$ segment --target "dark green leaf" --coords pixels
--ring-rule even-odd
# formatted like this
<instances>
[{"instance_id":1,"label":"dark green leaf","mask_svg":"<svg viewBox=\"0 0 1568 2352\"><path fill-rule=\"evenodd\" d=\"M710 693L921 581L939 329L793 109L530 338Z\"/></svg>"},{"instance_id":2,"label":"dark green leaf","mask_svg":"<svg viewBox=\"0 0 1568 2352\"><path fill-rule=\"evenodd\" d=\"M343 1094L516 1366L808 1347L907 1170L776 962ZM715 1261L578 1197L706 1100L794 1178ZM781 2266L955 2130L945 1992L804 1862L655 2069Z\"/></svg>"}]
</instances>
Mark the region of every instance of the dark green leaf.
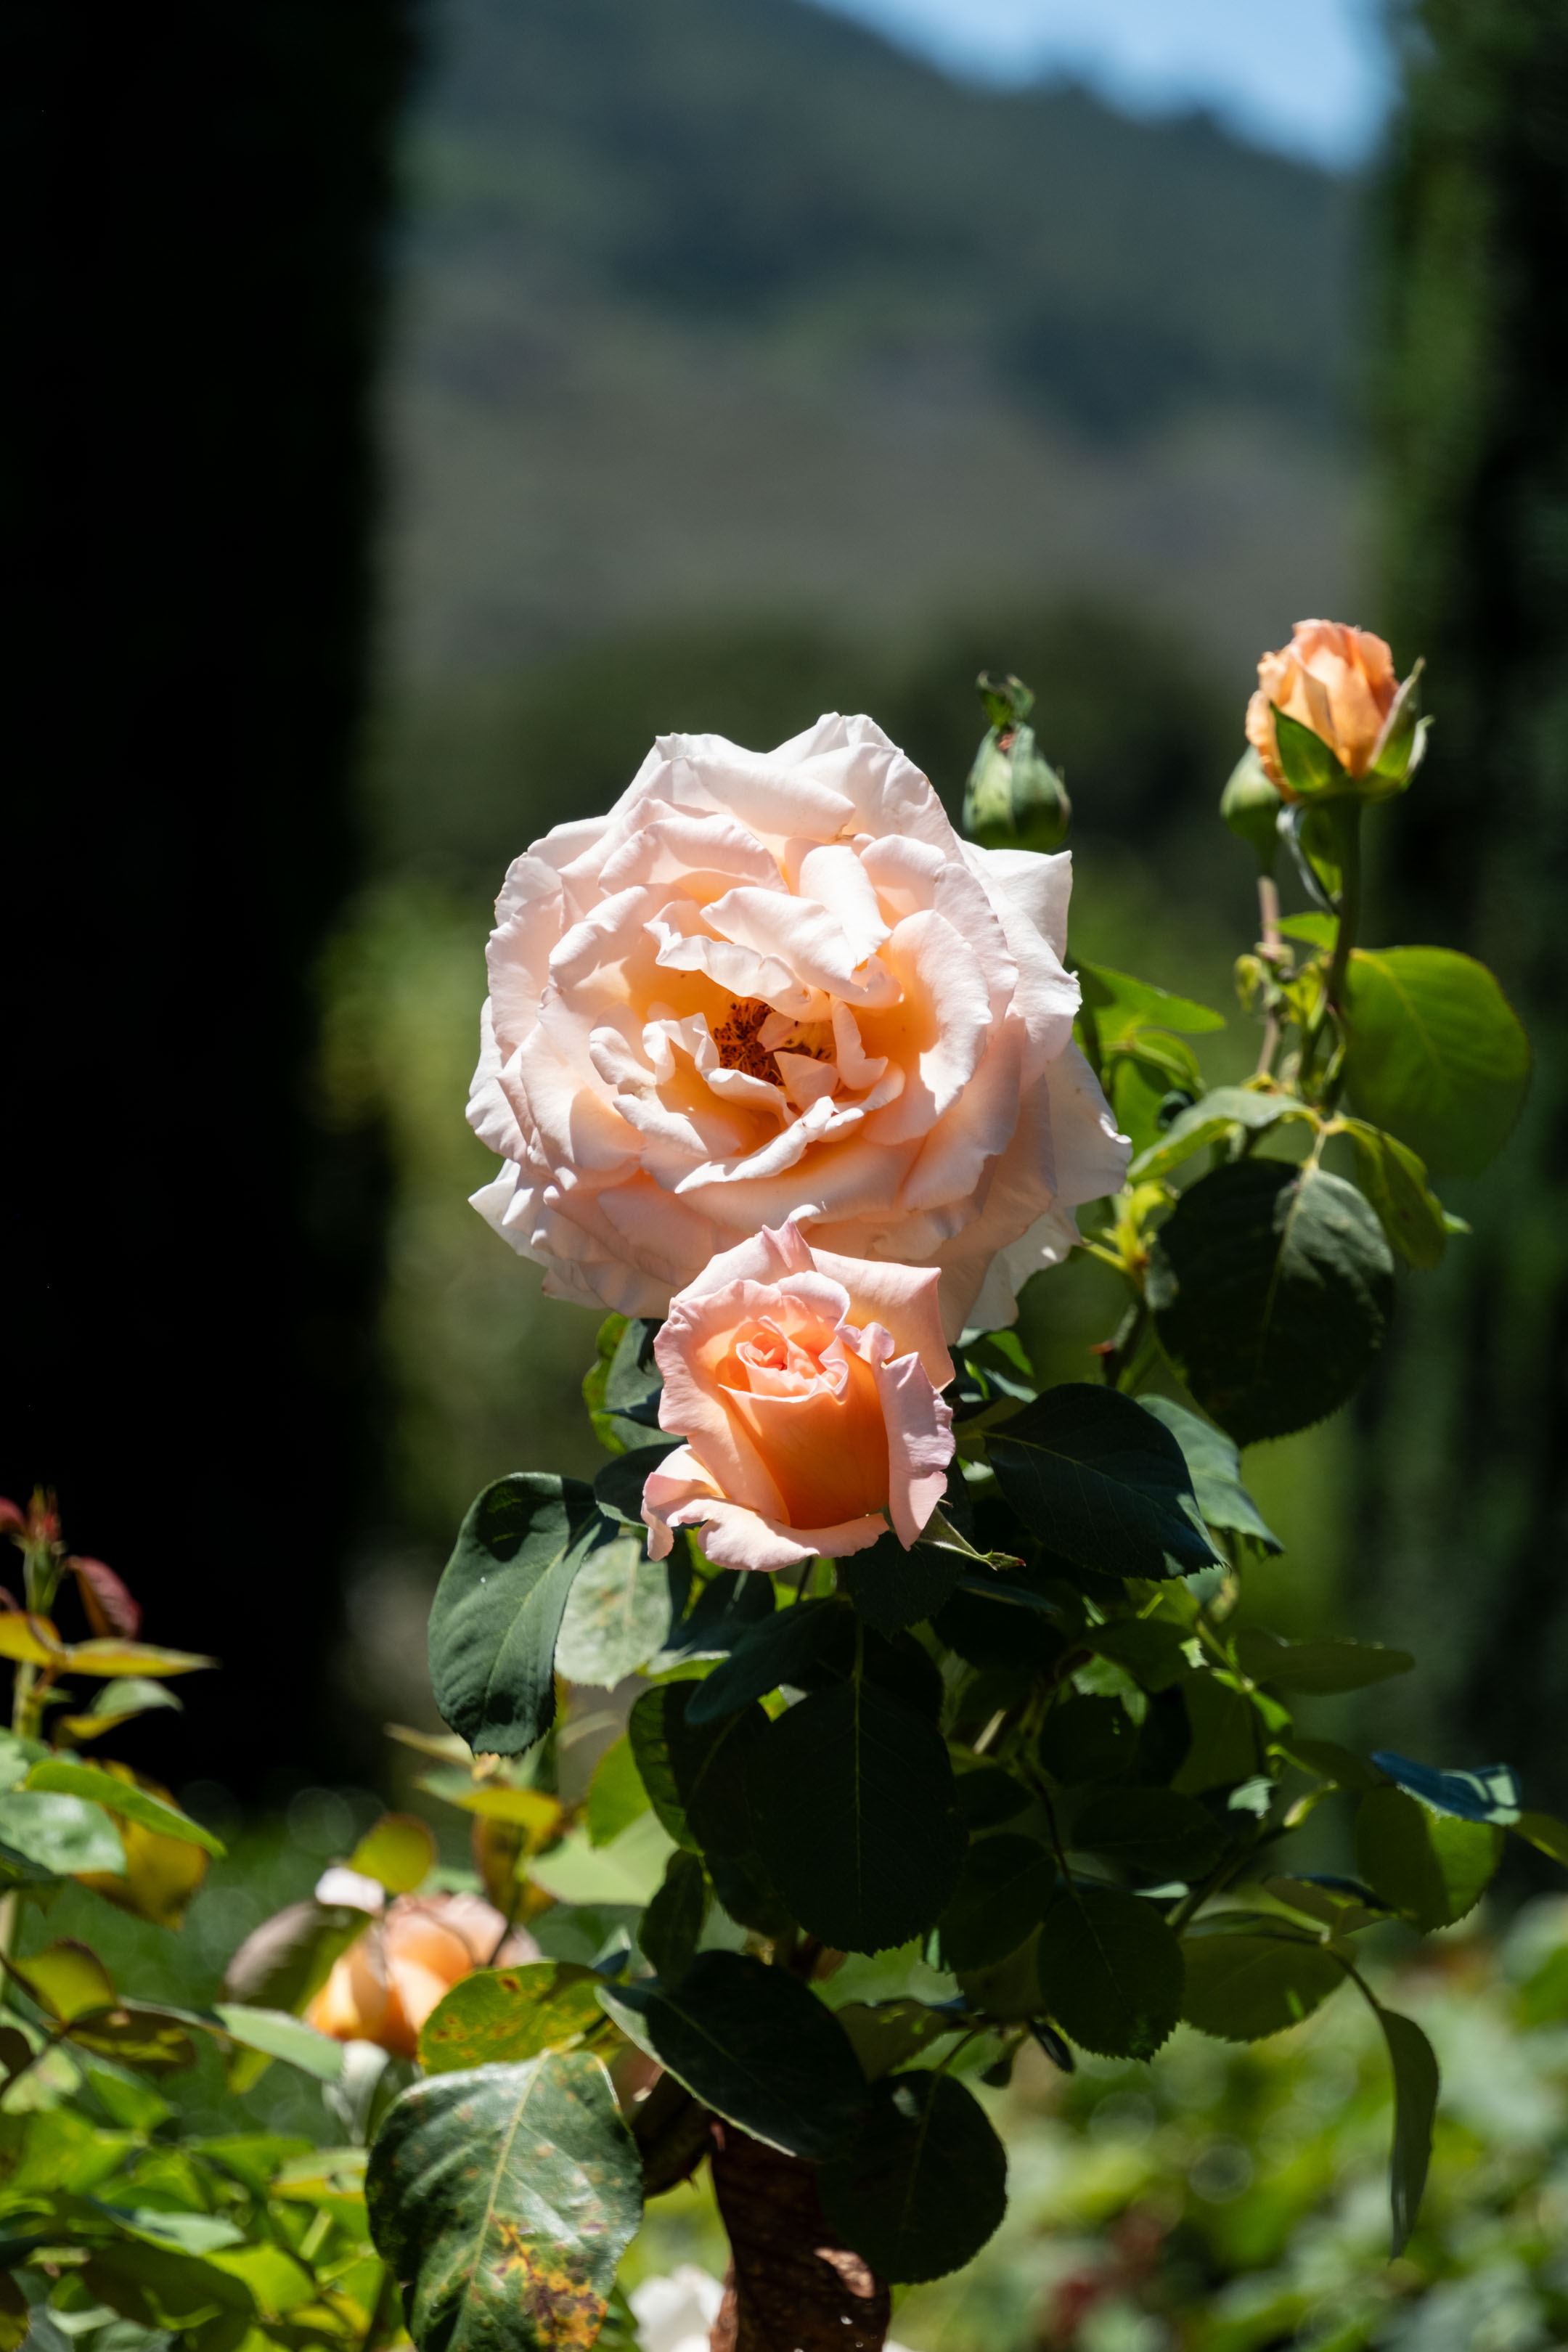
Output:
<instances>
[{"instance_id":1,"label":"dark green leaf","mask_svg":"<svg viewBox=\"0 0 1568 2352\"><path fill-rule=\"evenodd\" d=\"M1035 1801L1031 1791L1009 1773L995 1766L983 1766L976 1769L958 1774L955 1784L957 1801L962 1816L972 1830L990 1829L1026 1811Z\"/></svg>"},{"instance_id":2,"label":"dark green leaf","mask_svg":"<svg viewBox=\"0 0 1568 2352\"><path fill-rule=\"evenodd\" d=\"M1316 1695L1335 1695L1372 1685L1411 1670L1415 1662L1409 1653L1334 1638L1289 1643L1258 1628L1245 1628L1236 1636L1236 1654L1244 1673L1253 1681Z\"/></svg>"},{"instance_id":3,"label":"dark green leaf","mask_svg":"<svg viewBox=\"0 0 1568 2352\"><path fill-rule=\"evenodd\" d=\"M1209 1566L1217 1555L1196 1522L1192 1481L1176 1439L1132 1400L1112 1390L1086 1383L1066 1383L1048 1391L989 1438L989 1453L1002 1492L1025 1522L1053 1550L1093 1570L1114 1575L1158 1577Z\"/></svg>"},{"instance_id":4,"label":"dark green leaf","mask_svg":"<svg viewBox=\"0 0 1568 2352\"><path fill-rule=\"evenodd\" d=\"M1110 1790L1092 1798L1078 1814L1068 1841L1075 1850L1094 1854L1138 1877L1156 1883L1200 1880L1217 1865L1227 1842L1215 1820L1196 1799L1167 1789L1149 1788Z\"/></svg>"},{"instance_id":5,"label":"dark green leaf","mask_svg":"<svg viewBox=\"0 0 1568 2352\"><path fill-rule=\"evenodd\" d=\"M791 1931L795 1924L757 1855L749 1853L731 1856L710 1852L704 1858L717 1900L729 1917L770 1941L776 1941Z\"/></svg>"},{"instance_id":6,"label":"dark green leaf","mask_svg":"<svg viewBox=\"0 0 1568 2352\"><path fill-rule=\"evenodd\" d=\"M663 1883L644 1913L637 1931L640 1948L667 1988L682 1978L694 1957L708 1909L708 1886L700 1859L678 1847L668 1861Z\"/></svg>"},{"instance_id":7,"label":"dark green leaf","mask_svg":"<svg viewBox=\"0 0 1568 2352\"><path fill-rule=\"evenodd\" d=\"M1203 1670L1190 1675L1181 1687L1192 1731L1191 1743L1171 1785L1183 1793L1196 1796L1213 1789L1232 1787L1255 1776L1260 1769L1260 1719L1249 1697L1212 1673Z\"/></svg>"},{"instance_id":8,"label":"dark green leaf","mask_svg":"<svg viewBox=\"0 0 1568 2352\"><path fill-rule=\"evenodd\" d=\"M1185 2021L1215 2038L1238 2042L1257 2041L1285 2030L1312 2012L1344 1979L1344 1969L1321 1943L1284 1936L1226 1932L1187 1937L1184 1941L1186 1982L1181 2012Z\"/></svg>"},{"instance_id":9,"label":"dark green leaf","mask_svg":"<svg viewBox=\"0 0 1568 2352\"><path fill-rule=\"evenodd\" d=\"M972 2260L998 2227L1006 2209L1006 2158L1002 2144L973 2095L949 2076L917 2071L878 2083L868 2115L849 2148L823 2166L816 2184L828 2221L877 2274L898 2284L942 2277Z\"/></svg>"},{"instance_id":10,"label":"dark green leaf","mask_svg":"<svg viewBox=\"0 0 1568 2352\"><path fill-rule=\"evenodd\" d=\"M689 1704L701 1684L672 1683L644 1693L634 1706L627 1732L638 1771L658 1815L671 1836L689 1851L741 1854L752 1842L745 1790L745 1759L767 1730L766 1717L754 1704L710 1724L692 1727L687 1718Z\"/></svg>"},{"instance_id":11,"label":"dark green leaf","mask_svg":"<svg viewBox=\"0 0 1568 2352\"><path fill-rule=\"evenodd\" d=\"M1039 1735L1037 1751L1041 1764L1057 1780L1069 1786L1119 1779L1131 1768L1137 1748L1138 1729L1119 1697L1069 1697L1054 1705Z\"/></svg>"},{"instance_id":12,"label":"dark green leaf","mask_svg":"<svg viewBox=\"0 0 1568 2352\"><path fill-rule=\"evenodd\" d=\"M1112 969L1081 962L1077 968L1085 1004L1093 1011L1102 1042L1110 1045L1146 1024L1190 1034L1220 1031L1226 1026L1225 1016L1210 1008Z\"/></svg>"},{"instance_id":13,"label":"dark green leaf","mask_svg":"<svg viewBox=\"0 0 1568 2352\"><path fill-rule=\"evenodd\" d=\"M1501 1148L1516 1123L1531 1081L1531 1051L1527 1036L1492 973L1472 959L1442 948L1416 947L1353 952L1348 976L1346 1084L1355 1108L1366 1119L1406 1143L1435 1174L1474 1175L1485 1168Z\"/></svg>"},{"instance_id":14,"label":"dark green leaf","mask_svg":"<svg viewBox=\"0 0 1568 2352\"><path fill-rule=\"evenodd\" d=\"M598 1471L592 1485L595 1502L607 1517L643 1531L642 1497L647 1476L682 1442L678 1436L668 1436L654 1444L644 1444L614 1458Z\"/></svg>"},{"instance_id":15,"label":"dark green leaf","mask_svg":"<svg viewBox=\"0 0 1568 2352\"><path fill-rule=\"evenodd\" d=\"M1374 1213L1353 1187L1332 1176L1272 1160L1251 1160L1226 1165L1191 1186L1156 1237L1146 1288L1162 1342L1199 1403L1241 1444L1289 1433L1323 1418L1353 1394L1383 1344L1393 1300L1393 1260Z\"/></svg>"},{"instance_id":16,"label":"dark green leaf","mask_svg":"<svg viewBox=\"0 0 1568 2352\"><path fill-rule=\"evenodd\" d=\"M1223 1431L1162 1396L1142 1396L1137 1402L1174 1434L1185 1459L1201 1516L1209 1526L1244 1534L1271 1554L1282 1552L1283 1545L1266 1524L1249 1493L1241 1483L1239 1449Z\"/></svg>"},{"instance_id":17,"label":"dark green leaf","mask_svg":"<svg viewBox=\"0 0 1568 2352\"><path fill-rule=\"evenodd\" d=\"M786 1684L805 1689L828 1675L846 1675L854 1666L855 1633L853 1615L841 1603L826 1599L782 1608L741 1636L728 1656L693 1691L686 1719L692 1726L710 1723Z\"/></svg>"},{"instance_id":18,"label":"dark green leaf","mask_svg":"<svg viewBox=\"0 0 1568 2352\"><path fill-rule=\"evenodd\" d=\"M674 1989L647 1980L600 1989L601 2003L637 2044L669 2070L701 2103L753 2137L791 2154L816 2160L830 2155L852 2131L866 2103L867 2086L852 2048L834 2016L797 1978L748 1956L711 1950L699 1955Z\"/></svg>"},{"instance_id":19,"label":"dark green leaf","mask_svg":"<svg viewBox=\"0 0 1568 2352\"><path fill-rule=\"evenodd\" d=\"M1078 1885L1059 1895L1046 1917L1038 1944L1037 1967L1043 2003L1074 2042L1099 2055L1152 2058L1172 2032L1180 2013L1184 1977L1181 1945L1152 1904L1130 1894Z\"/></svg>"},{"instance_id":20,"label":"dark green leaf","mask_svg":"<svg viewBox=\"0 0 1568 2352\"><path fill-rule=\"evenodd\" d=\"M1289 1095L1227 1086L1207 1093L1173 1121L1161 1139L1141 1152L1129 1169L1129 1181L1139 1182L1163 1178L1194 1153L1222 1139L1237 1126L1255 1134L1286 1120L1314 1118L1306 1105Z\"/></svg>"},{"instance_id":21,"label":"dark green leaf","mask_svg":"<svg viewBox=\"0 0 1568 2352\"><path fill-rule=\"evenodd\" d=\"M1440 2084L1437 2062L1425 2033L1414 2021L1374 2004L1389 2051L1394 2074L1394 2126L1391 2165L1392 2252L1396 2258L1405 2249L1418 2216L1430 2159L1432 2132Z\"/></svg>"},{"instance_id":22,"label":"dark green leaf","mask_svg":"<svg viewBox=\"0 0 1568 2352\"><path fill-rule=\"evenodd\" d=\"M571 1583L605 1527L586 1486L539 1473L514 1473L486 1488L470 1508L437 1591L429 1621L430 1671L437 1706L445 1720L478 1751L513 1755L529 1748L547 1731L554 1716L553 1663L557 1637Z\"/></svg>"},{"instance_id":23,"label":"dark green leaf","mask_svg":"<svg viewBox=\"0 0 1568 2352\"><path fill-rule=\"evenodd\" d=\"M583 1393L596 1436L615 1454L644 1445L658 1431L658 1411L662 1381L652 1349L659 1327L658 1320L610 1315L599 1328L596 1360L583 1382Z\"/></svg>"},{"instance_id":24,"label":"dark green leaf","mask_svg":"<svg viewBox=\"0 0 1568 2352\"><path fill-rule=\"evenodd\" d=\"M1025 1573L980 1571L961 1577L933 1622L933 1629L942 1643L973 1665L1015 1665L1026 1672L1057 1663L1066 1649L1059 1625L1059 1612L1037 1590Z\"/></svg>"},{"instance_id":25,"label":"dark green leaf","mask_svg":"<svg viewBox=\"0 0 1568 2352\"><path fill-rule=\"evenodd\" d=\"M575 2052L432 2077L405 2093L391 2108L372 2149L365 2186L374 2242L403 2287L408 2328L420 2352L559 2352L559 2347L591 2344L602 2319L620 2255L640 2224L641 2164L602 2064L587 2053Z\"/></svg>"},{"instance_id":26,"label":"dark green leaf","mask_svg":"<svg viewBox=\"0 0 1568 2352\"><path fill-rule=\"evenodd\" d=\"M746 1757L763 1738L768 1725L761 1708L752 1704L714 1722L693 1727L688 1718L690 1703L701 1684L672 1683L644 1693L633 1707L627 1731L639 1773L659 1820L677 1843L690 1851L740 1855L752 1843L745 1780Z\"/></svg>"},{"instance_id":27,"label":"dark green leaf","mask_svg":"<svg viewBox=\"0 0 1568 2352\"><path fill-rule=\"evenodd\" d=\"M877 1685L859 1679L805 1697L769 1727L751 1759L748 1779L757 1849L790 1909L801 1924L838 1949L870 1952L900 1944L933 1926L955 1890L966 1845L947 1753L934 1725Z\"/></svg>"},{"instance_id":28,"label":"dark green leaf","mask_svg":"<svg viewBox=\"0 0 1568 2352\"><path fill-rule=\"evenodd\" d=\"M1185 1637L1180 1628L1163 1619L1121 1620L1086 1629L1080 1637L1082 1645L1122 1666L1144 1690L1162 1692L1186 1675L1190 1669L1184 1653Z\"/></svg>"},{"instance_id":29,"label":"dark green leaf","mask_svg":"<svg viewBox=\"0 0 1568 2352\"><path fill-rule=\"evenodd\" d=\"M1426 1182L1425 1167L1417 1156L1396 1139L1359 1120L1345 1120L1354 1146L1357 1181L1375 1209L1390 1244L1414 1266L1427 1271L1442 1261L1448 1234L1444 1210Z\"/></svg>"},{"instance_id":30,"label":"dark green leaf","mask_svg":"<svg viewBox=\"0 0 1568 2352\"><path fill-rule=\"evenodd\" d=\"M235 2322L235 2334L221 2340L237 2344L256 2315L254 2299L246 2284L195 2255L135 2242L123 2242L95 2248L80 2275L93 2300L145 2328L183 2334L221 2317Z\"/></svg>"},{"instance_id":31,"label":"dark green leaf","mask_svg":"<svg viewBox=\"0 0 1568 2352\"><path fill-rule=\"evenodd\" d=\"M455 1983L427 2019L417 2038L419 2060L428 2074L451 2073L499 2063L520 2063L546 2052L573 2046L602 2017L595 1995L599 1979L587 1968L552 1959L499 1969L480 1969Z\"/></svg>"},{"instance_id":32,"label":"dark green leaf","mask_svg":"<svg viewBox=\"0 0 1568 2352\"><path fill-rule=\"evenodd\" d=\"M1038 1972L1039 1929L1035 1929L1016 1949L996 1963L960 1974L959 1984L971 2011L1002 2022L1017 2022L1037 2017L1045 2006Z\"/></svg>"},{"instance_id":33,"label":"dark green leaf","mask_svg":"<svg viewBox=\"0 0 1568 2352\"><path fill-rule=\"evenodd\" d=\"M1422 1929L1430 1931L1457 1922L1474 1907L1499 1866L1504 1843L1502 1831L1494 1825L1434 1813L1395 1787L1373 1789L1363 1800L1356 1817L1356 1867L1376 1895Z\"/></svg>"},{"instance_id":34,"label":"dark green leaf","mask_svg":"<svg viewBox=\"0 0 1568 2352\"><path fill-rule=\"evenodd\" d=\"M646 1664L663 1644L669 1614L668 1580L665 1565L647 1559L643 1531L616 1533L606 1523L601 1539L589 1549L570 1589L556 1644L555 1670L576 1683L609 1689Z\"/></svg>"},{"instance_id":35,"label":"dark green leaf","mask_svg":"<svg viewBox=\"0 0 1568 2352\"><path fill-rule=\"evenodd\" d=\"M942 1965L953 1970L972 1970L996 1963L1016 1949L1044 1917L1054 1895L1058 1874L1054 1859L1035 1839L1005 1833L979 1839L970 1846L957 1890L940 1920Z\"/></svg>"},{"instance_id":36,"label":"dark green leaf","mask_svg":"<svg viewBox=\"0 0 1568 2352\"><path fill-rule=\"evenodd\" d=\"M727 1570L714 1575L702 1590L689 1615L671 1630L669 1650L671 1660L728 1654L747 1633L773 1615L775 1605L773 1580L763 1573Z\"/></svg>"},{"instance_id":37,"label":"dark green leaf","mask_svg":"<svg viewBox=\"0 0 1568 2352\"><path fill-rule=\"evenodd\" d=\"M896 1536L889 1532L867 1549L838 1562L839 1581L868 1624L888 1634L932 1618L942 1607L966 1563L963 1553L936 1544L918 1543L907 1552Z\"/></svg>"}]
</instances>

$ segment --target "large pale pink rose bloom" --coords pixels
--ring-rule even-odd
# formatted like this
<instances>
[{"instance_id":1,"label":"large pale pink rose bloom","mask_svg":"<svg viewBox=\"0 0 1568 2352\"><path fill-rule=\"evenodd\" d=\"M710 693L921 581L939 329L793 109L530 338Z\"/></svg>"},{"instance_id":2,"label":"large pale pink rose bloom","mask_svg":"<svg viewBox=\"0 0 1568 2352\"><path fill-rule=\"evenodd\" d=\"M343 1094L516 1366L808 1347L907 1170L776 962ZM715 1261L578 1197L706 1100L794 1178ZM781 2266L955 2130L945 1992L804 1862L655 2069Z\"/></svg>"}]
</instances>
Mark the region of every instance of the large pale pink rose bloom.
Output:
<instances>
[{"instance_id":1,"label":"large pale pink rose bloom","mask_svg":"<svg viewBox=\"0 0 1568 2352\"><path fill-rule=\"evenodd\" d=\"M954 1376L941 1322L938 1268L847 1259L812 1245L793 1223L723 1252L673 1301L654 1349L664 1379L659 1423L688 1441L647 1478L642 1510L654 1559L669 1553L676 1527L698 1527L705 1556L722 1567L774 1571L818 1555L843 1557L866 1548L891 1528L908 1549L941 1502L953 1450L950 1411L938 1391Z\"/></svg>"},{"instance_id":2,"label":"large pale pink rose bloom","mask_svg":"<svg viewBox=\"0 0 1568 2352\"><path fill-rule=\"evenodd\" d=\"M499 899L470 1122L507 1165L474 1203L518 1252L545 1266L548 1293L649 1318L739 1238L794 1216L838 1255L939 1267L945 1329L1011 1323L1016 1290L1032 1271L1063 1258L1076 1237L1073 1209L1120 1186L1128 1149L1070 1033L1079 991L1062 966L1070 858L972 847L958 839L929 782L869 719L832 716L764 756L711 736L662 738L609 815L555 828L513 864Z\"/></svg>"}]
</instances>

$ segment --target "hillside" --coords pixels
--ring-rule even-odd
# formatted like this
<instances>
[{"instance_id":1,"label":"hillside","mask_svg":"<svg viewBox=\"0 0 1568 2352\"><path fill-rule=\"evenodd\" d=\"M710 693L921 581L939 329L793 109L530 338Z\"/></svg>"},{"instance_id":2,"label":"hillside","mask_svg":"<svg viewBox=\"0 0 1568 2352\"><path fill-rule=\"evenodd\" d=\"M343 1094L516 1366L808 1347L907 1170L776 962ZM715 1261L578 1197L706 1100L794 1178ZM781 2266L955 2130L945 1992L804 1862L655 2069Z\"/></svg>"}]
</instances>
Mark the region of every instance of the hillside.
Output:
<instances>
[{"instance_id":1,"label":"hillside","mask_svg":"<svg viewBox=\"0 0 1568 2352\"><path fill-rule=\"evenodd\" d=\"M1347 193L1326 174L1244 147L1204 119L1134 124L1072 89L1005 94L966 89L802 0L441 0L409 146L405 287L387 408L397 503L389 548L395 667L427 678L510 665L600 635L687 621L801 618L885 635L1082 588L1180 613L1231 666L1303 609L1344 603L1353 474L1339 412L1345 349Z\"/></svg>"}]
</instances>

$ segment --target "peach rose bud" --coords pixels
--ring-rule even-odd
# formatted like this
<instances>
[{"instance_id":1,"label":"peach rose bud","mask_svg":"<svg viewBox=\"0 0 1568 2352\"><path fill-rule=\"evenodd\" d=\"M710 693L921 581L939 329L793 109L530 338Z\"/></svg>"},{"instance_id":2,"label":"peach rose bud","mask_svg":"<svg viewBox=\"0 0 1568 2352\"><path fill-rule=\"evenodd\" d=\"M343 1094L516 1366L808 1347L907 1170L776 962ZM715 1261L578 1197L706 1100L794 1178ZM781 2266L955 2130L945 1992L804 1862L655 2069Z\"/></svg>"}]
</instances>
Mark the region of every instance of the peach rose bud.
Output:
<instances>
[{"instance_id":1,"label":"peach rose bud","mask_svg":"<svg viewBox=\"0 0 1568 2352\"><path fill-rule=\"evenodd\" d=\"M374 2042L395 2056L415 2058L420 2029L451 1986L479 1969L539 1958L538 1948L523 1931L509 1930L503 1916L481 1898L468 1894L399 1897L338 1958L327 1979L305 2011L306 2021L336 2039Z\"/></svg>"},{"instance_id":2,"label":"peach rose bud","mask_svg":"<svg viewBox=\"0 0 1568 2352\"><path fill-rule=\"evenodd\" d=\"M1397 683L1389 645L1373 633L1321 619L1297 622L1290 645L1259 658L1259 686L1248 704L1245 731L1269 780L1287 799L1389 797L1405 788L1424 752L1426 720L1418 720L1416 700L1420 662L1403 684ZM1295 725L1279 728L1280 716Z\"/></svg>"},{"instance_id":3,"label":"peach rose bud","mask_svg":"<svg viewBox=\"0 0 1568 2352\"><path fill-rule=\"evenodd\" d=\"M839 1558L869 1547L890 1528L909 1549L942 1499L953 1449L950 1411L939 1392L954 1376L939 1314L939 1269L840 1257L812 1246L792 1219L719 1255L673 1302L654 1349L664 1378L660 1425L687 1440L646 1481L643 1508L652 1558L668 1556L676 1527L698 1527L705 1556L721 1567L772 1571L822 1555Z\"/></svg>"}]
</instances>

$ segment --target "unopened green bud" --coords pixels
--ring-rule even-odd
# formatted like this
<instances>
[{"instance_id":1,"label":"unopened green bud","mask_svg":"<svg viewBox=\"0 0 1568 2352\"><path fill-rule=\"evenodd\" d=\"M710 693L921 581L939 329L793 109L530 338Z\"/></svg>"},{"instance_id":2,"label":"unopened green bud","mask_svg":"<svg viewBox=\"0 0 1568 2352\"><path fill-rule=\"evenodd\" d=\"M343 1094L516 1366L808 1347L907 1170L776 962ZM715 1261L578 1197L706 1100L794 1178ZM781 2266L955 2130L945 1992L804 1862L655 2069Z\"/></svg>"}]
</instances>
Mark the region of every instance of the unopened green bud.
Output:
<instances>
[{"instance_id":1,"label":"unopened green bud","mask_svg":"<svg viewBox=\"0 0 1568 2352\"><path fill-rule=\"evenodd\" d=\"M1026 722L1035 702L1031 690L1014 677L999 681L982 672L976 685L990 724L978 751L966 784L962 817L963 833L982 846L1048 851L1058 848L1070 828L1072 808L1061 776L1038 751L1033 728Z\"/></svg>"},{"instance_id":2,"label":"unopened green bud","mask_svg":"<svg viewBox=\"0 0 1568 2352\"><path fill-rule=\"evenodd\" d=\"M1219 806L1220 817L1236 835L1254 847L1261 873L1273 875L1279 845L1277 822L1284 802L1265 771L1258 752L1249 746L1236 764L1226 785Z\"/></svg>"}]
</instances>

